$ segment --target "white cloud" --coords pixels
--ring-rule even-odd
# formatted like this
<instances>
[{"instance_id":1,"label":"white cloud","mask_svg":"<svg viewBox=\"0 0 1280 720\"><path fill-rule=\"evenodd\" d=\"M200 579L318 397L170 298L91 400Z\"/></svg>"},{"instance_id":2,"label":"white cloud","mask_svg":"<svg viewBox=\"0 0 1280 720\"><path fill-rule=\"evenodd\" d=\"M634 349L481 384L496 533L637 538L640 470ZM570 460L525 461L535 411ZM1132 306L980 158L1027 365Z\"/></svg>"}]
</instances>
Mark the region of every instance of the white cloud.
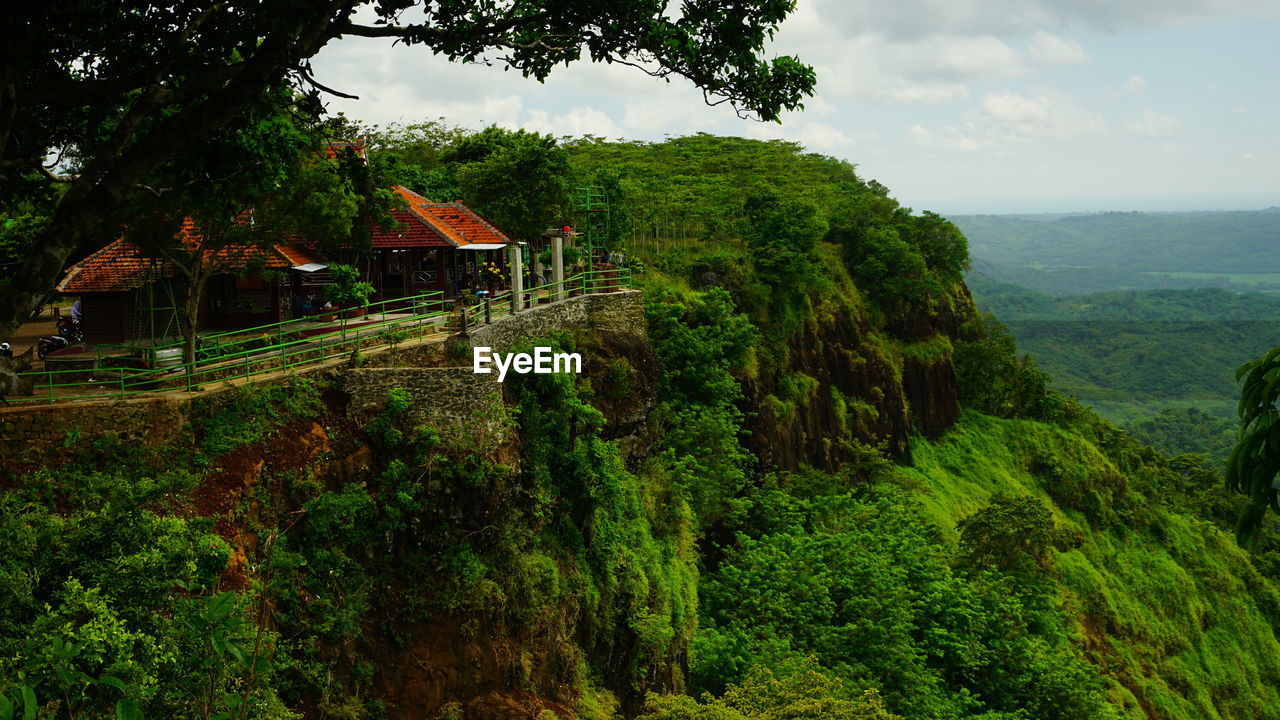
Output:
<instances>
[{"instance_id":1,"label":"white cloud","mask_svg":"<svg viewBox=\"0 0 1280 720\"><path fill-rule=\"evenodd\" d=\"M1026 68L1018 52L998 38L937 35L909 42L894 42L873 34L847 40L831 34L822 41L814 40L801 57L815 65L819 80L818 93L834 99L851 97L886 104L906 103L935 104L968 97L970 83L977 80L1008 77L1022 73Z\"/></svg>"},{"instance_id":2,"label":"white cloud","mask_svg":"<svg viewBox=\"0 0 1280 720\"><path fill-rule=\"evenodd\" d=\"M879 135L873 132L851 133L826 123L805 121L801 118L797 120L787 119L782 125L771 123L756 123L745 127L746 134L761 140L784 139L798 142L809 150L838 154L844 154L863 141L878 139Z\"/></svg>"},{"instance_id":3,"label":"white cloud","mask_svg":"<svg viewBox=\"0 0 1280 720\"><path fill-rule=\"evenodd\" d=\"M970 114L961 125L944 127L936 132L916 123L908 128L908 135L919 144L952 149L971 150L1023 143L1034 140L1062 140L1106 134L1106 124L1100 115L1074 106L1068 99L1056 93L1044 93L1033 96L1014 91L987 92L976 111Z\"/></svg>"},{"instance_id":4,"label":"white cloud","mask_svg":"<svg viewBox=\"0 0 1280 720\"><path fill-rule=\"evenodd\" d=\"M1088 55L1079 43L1042 30L1033 34L1027 49L1028 56L1031 62L1041 65L1055 65L1080 64L1088 61Z\"/></svg>"},{"instance_id":5,"label":"white cloud","mask_svg":"<svg viewBox=\"0 0 1280 720\"><path fill-rule=\"evenodd\" d=\"M1173 136L1177 130L1178 124L1174 119L1156 112L1150 109L1145 109L1141 119L1133 121L1128 124L1128 129L1131 134L1144 137L1159 138L1165 138Z\"/></svg>"},{"instance_id":6,"label":"white cloud","mask_svg":"<svg viewBox=\"0 0 1280 720\"><path fill-rule=\"evenodd\" d=\"M1146 81L1144 77L1139 75L1130 75L1120 89L1120 94L1125 95L1133 95L1141 93L1145 89Z\"/></svg>"},{"instance_id":7,"label":"white cloud","mask_svg":"<svg viewBox=\"0 0 1280 720\"><path fill-rule=\"evenodd\" d=\"M1047 28L1080 26L1111 31L1127 28L1166 25L1196 20L1262 15L1274 10L1272 0L1127 0L1123 2L1102 2L1098 0L898 0L894 2L850 2L846 0L813 0L825 18L851 36L872 28L898 39L913 39L939 32L1006 35L1027 34Z\"/></svg>"},{"instance_id":8,"label":"white cloud","mask_svg":"<svg viewBox=\"0 0 1280 720\"><path fill-rule=\"evenodd\" d=\"M966 37L933 36L920 42L908 45L907 52L915 56L933 54L936 69L953 77L962 78L991 77L1015 74L1022 71L1022 59L1014 49L998 38L988 36ZM922 49L933 51L921 54Z\"/></svg>"},{"instance_id":9,"label":"white cloud","mask_svg":"<svg viewBox=\"0 0 1280 720\"><path fill-rule=\"evenodd\" d=\"M605 112L589 107L575 107L561 115L553 117L545 110L531 110L523 121L518 123L521 128L532 131L550 134L557 137L565 135L577 136L594 135L613 140L625 138L627 133Z\"/></svg>"}]
</instances>

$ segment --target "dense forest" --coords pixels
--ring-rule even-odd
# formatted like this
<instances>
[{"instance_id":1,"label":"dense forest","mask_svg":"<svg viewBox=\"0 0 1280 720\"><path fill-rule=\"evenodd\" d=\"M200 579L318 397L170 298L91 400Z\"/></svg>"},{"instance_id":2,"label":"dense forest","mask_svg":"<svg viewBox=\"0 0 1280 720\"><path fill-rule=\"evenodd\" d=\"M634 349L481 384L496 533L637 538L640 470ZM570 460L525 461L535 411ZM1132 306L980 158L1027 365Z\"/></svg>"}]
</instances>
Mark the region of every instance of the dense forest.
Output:
<instances>
[{"instance_id":1,"label":"dense forest","mask_svg":"<svg viewBox=\"0 0 1280 720\"><path fill-rule=\"evenodd\" d=\"M965 237L941 216L908 210L847 163L788 144L701 135L654 143L567 142L492 128L476 134L430 124L371 130L370 170L380 182L402 182L437 199L464 199L513 232L573 217L572 186L594 182L610 191L612 236L643 293L643 318L631 335L579 326L539 342L587 353L587 374L512 377L497 412L510 439L416 421L409 394L393 388L370 418L356 419L339 378L320 376L198 399L179 439L151 445L68 434L55 456L28 459L1 495L0 718L38 707L46 718L534 718L978 720L1157 718L1164 720L1280 718L1280 558L1273 529L1244 550L1230 534L1245 499L1226 491L1219 470L1153 450L1061 392L998 325L977 312L962 277L969 263ZM1194 308L1193 299L1114 298L1095 308L1027 298L1046 321L1109 319L1128 301L1154 320ZM491 191L514 171L531 181L516 193Z\"/></svg>"},{"instance_id":2,"label":"dense forest","mask_svg":"<svg viewBox=\"0 0 1280 720\"><path fill-rule=\"evenodd\" d=\"M1280 293L1280 275L1274 272L1280 257L1280 212L1270 209L1261 211L1162 213L1117 212L1063 215L966 215L952 217L970 241L976 269L991 278L1055 295L1070 295L1114 290L1217 287L1233 290Z\"/></svg>"},{"instance_id":3,"label":"dense forest","mask_svg":"<svg viewBox=\"0 0 1280 720\"><path fill-rule=\"evenodd\" d=\"M1221 463L1234 442L1236 406L1239 394L1233 369L1269 350L1280 338L1280 297L1259 293L1240 293L1217 289L1121 291L1055 297L1007 283L996 282L979 273L970 273L967 280L980 310L993 313L1054 380L1055 386L1129 429L1143 439L1171 453L1200 452Z\"/></svg>"}]
</instances>

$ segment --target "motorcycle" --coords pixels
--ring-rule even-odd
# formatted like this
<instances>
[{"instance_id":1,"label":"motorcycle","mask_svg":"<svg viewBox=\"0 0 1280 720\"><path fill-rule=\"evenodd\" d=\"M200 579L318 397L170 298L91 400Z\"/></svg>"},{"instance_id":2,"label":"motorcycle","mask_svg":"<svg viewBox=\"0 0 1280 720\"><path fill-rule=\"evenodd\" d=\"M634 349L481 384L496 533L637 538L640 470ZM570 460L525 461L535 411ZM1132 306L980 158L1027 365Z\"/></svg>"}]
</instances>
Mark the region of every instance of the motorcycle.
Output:
<instances>
[{"instance_id":1,"label":"motorcycle","mask_svg":"<svg viewBox=\"0 0 1280 720\"><path fill-rule=\"evenodd\" d=\"M43 360L49 354L68 347L83 341L83 335L78 321L72 318L64 318L58 321L57 332L54 336L39 338L37 345L37 355Z\"/></svg>"}]
</instances>

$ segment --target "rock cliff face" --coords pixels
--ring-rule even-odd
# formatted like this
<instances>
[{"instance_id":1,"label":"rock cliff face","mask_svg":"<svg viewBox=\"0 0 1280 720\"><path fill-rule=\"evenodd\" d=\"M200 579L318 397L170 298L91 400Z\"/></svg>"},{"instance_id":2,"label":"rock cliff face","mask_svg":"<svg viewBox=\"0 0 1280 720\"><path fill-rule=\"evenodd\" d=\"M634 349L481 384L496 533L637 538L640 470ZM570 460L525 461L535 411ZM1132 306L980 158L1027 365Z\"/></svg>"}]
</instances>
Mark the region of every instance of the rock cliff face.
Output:
<instances>
[{"instance_id":1,"label":"rock cliff face","mask_svg":"<svg viewBox=\"0 0 1280 720\"><path fill-rule=\"evenodd\" d=\"M878 327L866 315L849 306L832 303L815 308L787 344L787 363L783 372L744 380L745 408L755 419L749 445L766 470L794 470L805 466L832 471L853 458L853 442L877 448L893 458L906 455L913 432L933 438L953 424L960 413L950 343L974 311L967 289L960 285L952 299L930 312L915 312Z\"/></svg>"},{"instance_id":2,"label":"rock cliff face","mask_svg":"<svg viewBox=\"0 0 1280 720\"><path fill-rule=\"evenodd\" d=\"M439 717L532 719L548 709L561 717L572 717L586 685L609 692L625 715L638 712L644 692L681 689L687 648L678 641L656 656L632 627L623 625L602 636L580 587L544 608L536 622L516 619L509 605L478 611L444 612L371 635L360 645L333 649L352 666L367 662L377 669L369 691L381 701L387 720ZM937 435L953 424L959 414L950 342L972 310L963 293L945 308L888 322L848 304L818 304L787 341L786 363L782 371L743 379L743 407L751 421L748 443L765 470L792 470L806 467L834 471L868 445L896 458L906 455L912 434ZM410 397L404 426L427 425L438 429L446 448L502 466L501 477L480 488L430 480L432 535L443 545L500 542L507 529L534 523L531 497L547 491L529 480L531 466L542 461L521 429L522 413L509 388L463 368L400 367L353 368L336 377L329 403L337 414L331 428L339 451L317 465L331 490L351 482L373 481L379 461L362 439L388 390L397 389ZM582 298L453 340L455 357L469 345L486 345L503 352L520 348L536 337L555 335L583 354L585 364L578 390L603 417L601 437L617 442L627 465L641 468L654 443L650 417L661 400L656 391L661 363L647 337L641 296ZM569 583L591 585L594 581L566 570ZM589 681L586 667L595 667L602 676ZM655 509L673 501L652 497ZM347 471L348 464L371 469Z\"/></svg>"}]
</instances>

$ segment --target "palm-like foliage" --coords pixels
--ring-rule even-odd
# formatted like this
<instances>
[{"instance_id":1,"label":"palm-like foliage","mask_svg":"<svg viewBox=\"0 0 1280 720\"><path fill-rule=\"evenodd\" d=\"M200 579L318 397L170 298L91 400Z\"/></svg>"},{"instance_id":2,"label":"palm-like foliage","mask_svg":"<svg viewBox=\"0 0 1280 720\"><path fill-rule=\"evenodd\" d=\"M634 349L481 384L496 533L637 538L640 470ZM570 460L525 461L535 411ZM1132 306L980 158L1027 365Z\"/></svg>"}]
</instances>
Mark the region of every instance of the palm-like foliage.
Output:
<instances>
[{"instance_id":1,"label":"palm-like foliage","mask_svg":"<svg viewBox=\"0 0 1280 720\"><path fill-rule=\"evenodd\" d=\"M1277 500L1280 481L1275 478L1280 469L1280 411L1277 407L1277 400L1280 396L1280 346L1260 358L1245 364L1236 373L1237 382L1244 380L1237 412L1241 421L1239 440L1227 460L1226 477L1228 488L1250 497L1250 503L1242 513L1237 525L1237 538L1242 543L1250 542L1260 524L1268 506L1280 514L1280 504Z\"/></svg>"}]
</instances>

